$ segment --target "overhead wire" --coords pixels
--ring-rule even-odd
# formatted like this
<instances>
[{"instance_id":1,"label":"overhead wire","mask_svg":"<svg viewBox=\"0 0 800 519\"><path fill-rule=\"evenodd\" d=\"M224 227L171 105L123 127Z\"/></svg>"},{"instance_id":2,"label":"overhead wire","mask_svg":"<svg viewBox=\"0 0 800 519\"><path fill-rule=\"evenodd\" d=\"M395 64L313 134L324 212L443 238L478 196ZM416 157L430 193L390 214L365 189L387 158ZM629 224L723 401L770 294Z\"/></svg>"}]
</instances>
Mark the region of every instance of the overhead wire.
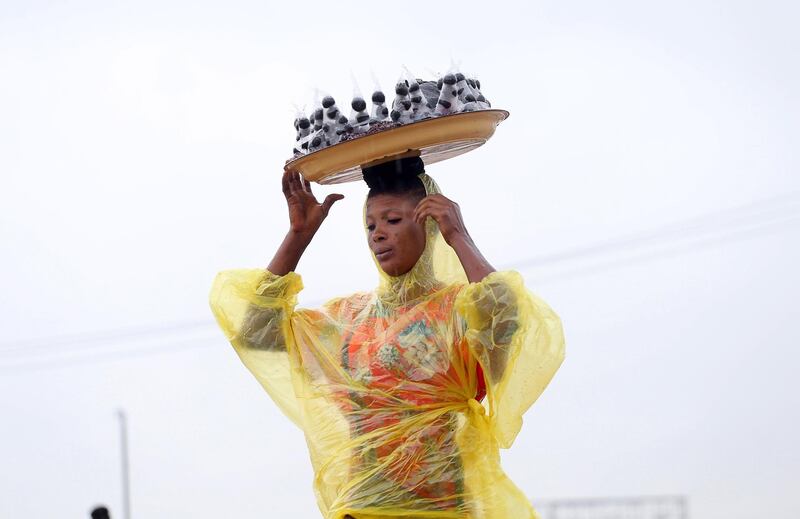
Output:
<instances>
[{"instance_id":1,"label":"overhead wire","mask_svg":"<svg viewBox=\"0 0 800 519\"><path fill-rule=\"evenodd\" d=\"M506 264L501 267L527 271L559 267L562 271L537 276L537 281L553 281L621 266L626 266L676 255L749 237L758 236L759 232L770 233L800 220L800 196L794 194L774 198L743 207L700 216L645 231L555 253L546 254Z\"/></svg>"},{"instance_id":2,"label":"overhead wire","mask_svg":"<svg viewBox=\"0 0 800 519\"><path fill-rule=\"evenodd\" d=\"M628 257L612 258L549 275L537 276L536 282L557 280L674 256L702 248L723 244L731 241L775 232L800 220L800 194L790 193L746 205L682 220L674 223L585 246L571 248L564 251L527 258L505 264L501 267L524 270L591 260L614 253L628 253ZM186 333L215 329L211 318L204 320L198 320L158 325L126 328L0 343L0 373L72 365L77 363L110 360L190 349L198 340L185 337ZM159 346L146 348L120 349L107 349L108 342L148 340L159 340ZM53 352L52 348L79 345L77 349ZM93 345L106 348L99 351L85 348ZM165 335L184 334L165 341ZM169 346L183 344L178 349Z\"/></svg>"},{"instance_id":3,"label":"overhead wire","mask_svg":"<svg viewBox=\"0 0 800 519\"><path fill-rule=\"evenodd\" d=\"M0 374L11 374L72 366L119 360L128 360L134 358L171 353L210 347L214 344L208 337L205 343L196 339L183 339L177 342L163 343L148 347L124 350L93 351L87 354L60 356L41 358L31 361L26 359L21 362L0 364Z\"/></svg>"},{"instance_id":4,"label":"overhead wire","mask_svg":"<svg viewBox=\"0 0 800 519\"><path fill-rule=\"evenodd\" d=\"M212 327L214 323L209 319L129 327L106 330L60 335L50 337L22 339L0 342L0 355L21 350L29 351L33 349L48 348L78 344L84 345L92 343L145 338L149 336L162 336L166 334L183 332Z\"/></svg>"},{"instance_id":5,"label":"overhead wire","mask_svg":"<svg viewBox=\"0 0 800 519\"><path fill-rule=\"evenodd\" d=\"M746 226L755 223L753 218L792 218L800 213L800 193L789 193L717 212L704 214L643 231L633 233L585 246L576 247L555 253L542 255L506 264L515 268L526 268L566 261L617 250L640 247L645 244L660 240L685 238L690 233L700 234L719 231L732 226Z\"/></svg>"},{"instance_id":6,"label":"overhead wire","mask_svg":"<svg viewBox=\"0 0 800 519\"><path fill-rule=\"evenodd\" d=\"M764 236L785 230L788 225L800 223L800 213L794 217L737 230L715 236L709 236L684 243L677 243L656 251L646 251L632 254L628 257L616 258L605 261L598 261L585 266L562 270L554 274L546 274L542 276L534 276L534 280L538 284L560 281L584 275L596 273L622 267L626 267L662 259L666 259L735 241L743 239ZM526 266L520 266L517 270L525 270Z\"/></svg>"}]
</instances>

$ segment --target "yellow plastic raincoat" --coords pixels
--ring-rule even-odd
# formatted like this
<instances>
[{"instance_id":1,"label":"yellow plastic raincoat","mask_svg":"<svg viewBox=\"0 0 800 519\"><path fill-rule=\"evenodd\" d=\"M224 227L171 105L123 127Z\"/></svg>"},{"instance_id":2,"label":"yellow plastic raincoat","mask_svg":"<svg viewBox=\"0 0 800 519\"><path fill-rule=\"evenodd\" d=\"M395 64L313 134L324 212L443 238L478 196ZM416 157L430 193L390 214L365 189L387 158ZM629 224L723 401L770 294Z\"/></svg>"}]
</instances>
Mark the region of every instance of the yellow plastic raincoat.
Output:
<instances>
[{"instance_id":1,"label":"yellow plastic raincoat","mask_svg":"<svg viewBox=\"0 0 800 519\"><path fill-rule=\"evenodd\" d=\"M498 448L510 448L522 424L522 416L543 391L564 359L564 341L559 317L541 300L527 291L518 272L494 272L478 283L469 283L453 249L446 244L432 217L426 223L426 248L411 272L394 278L379 270L380 282L377 291L333 299L317 310L295 309L296 296L303 286L299 274L275 275L262 269L245 269L220 272L214 282L209 300L216 319L243 362L286 415L304 431L315 475L314 487L319 508L326 519L428 518L521 519L537 517L528 499L501 470ZM421 173L428 194L440 192L433 179Z\"/></svg>"}]
</instances>

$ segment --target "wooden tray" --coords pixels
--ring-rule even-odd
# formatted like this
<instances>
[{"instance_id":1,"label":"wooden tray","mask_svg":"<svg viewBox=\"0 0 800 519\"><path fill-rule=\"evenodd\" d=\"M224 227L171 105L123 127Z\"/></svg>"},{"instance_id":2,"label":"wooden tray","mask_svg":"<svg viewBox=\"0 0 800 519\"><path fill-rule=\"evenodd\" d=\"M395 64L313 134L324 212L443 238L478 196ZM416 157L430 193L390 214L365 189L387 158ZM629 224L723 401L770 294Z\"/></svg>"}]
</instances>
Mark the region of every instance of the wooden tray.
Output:
<instances>
[{"instance_id":1,"label":"wooden tray","mask_svg":"<svg viewBox=\"0 0 800 519\"><path fill-rule=\"evenodd\" d=\"M483 110L453 114L414 122L372 134L359 137L333 145L292 160L286 163L285 170L299 172L308 180L323 184L331 184L362 180L361 166L399 155L419 154L426 165L448 159L475 149L485 143L494 133L497 126L510 115L508 111L495 109Z\"/></svg>"}]
</instances>

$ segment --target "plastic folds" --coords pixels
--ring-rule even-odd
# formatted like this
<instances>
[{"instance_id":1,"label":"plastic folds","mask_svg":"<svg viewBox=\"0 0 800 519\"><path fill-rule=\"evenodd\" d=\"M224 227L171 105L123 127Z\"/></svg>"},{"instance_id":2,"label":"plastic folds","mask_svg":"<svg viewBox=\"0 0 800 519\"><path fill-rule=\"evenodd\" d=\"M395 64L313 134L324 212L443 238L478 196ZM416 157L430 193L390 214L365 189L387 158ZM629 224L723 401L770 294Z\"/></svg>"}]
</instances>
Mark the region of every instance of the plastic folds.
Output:
<instances>
[{"instance_id":1,"label":"plastic folds","mask_svg":"<svg viewBox=\"0 0 800 519\"><path fill-rule=\"evenodd\" d=\"M537 517L526 496L501 470L498 448L510 448L522 425L522 416L547 386L564 358L564 340L560 320L542 300L527 291L518 272L493 272L477 283L467 283L453 250L444 242L432 218L428 220L426 250L411 272L394 278L379 270L380 282L377 290L329 300L320 310L294 308L303 281L295 272L280 277L259 268L220 272L214 282L209 301L218 323L244 363L284 413L304 432L315 474L314 487L319 508L326 519L342 519L348 514L357 519L393 517L501 519ZM424 174L428 194L437 190L434 183Z\"/></svg>"}]
</instances>

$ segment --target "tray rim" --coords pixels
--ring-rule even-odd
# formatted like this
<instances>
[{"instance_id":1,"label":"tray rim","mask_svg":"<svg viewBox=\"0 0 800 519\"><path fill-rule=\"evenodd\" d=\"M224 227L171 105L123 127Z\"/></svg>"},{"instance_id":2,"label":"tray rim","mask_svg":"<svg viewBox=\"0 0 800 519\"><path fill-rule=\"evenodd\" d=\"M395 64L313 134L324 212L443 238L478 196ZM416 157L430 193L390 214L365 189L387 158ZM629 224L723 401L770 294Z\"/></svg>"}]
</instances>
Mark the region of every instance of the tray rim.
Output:
<instances>
[{"instance_id":1,"label":"tray rim","mask_svg":"<svg viewBox=\"0 0 800 519\"><path fill-rule=\"evenodd\" d=\"M477 115L484 116L491 114L495 117L494 128L507 119L510 114L507 110L491 108L467 112L462 112L435 117L406 124L371 134L347 140L302 156L287 160L284 166L284 171L300 171L305 163L319 158L321 154L330 154L332 150L337 154L348 148L369 146L369 142L385 139L387 134L399 131L408 132L410 128L419 127L425 125L440 125L444 120L452 124L455 118L473 118ZM460 141L482 141L479 146L487 141L493 135L493 131L484 139L474 137L454 138L447 138L435 143L427 144L431 146ZM418 150L411 148L400 151L396 154L384 155L363 163L355 164L349 167L360 167L364 164L381 161L388 157L406 155ZM317 179L309 179L310 181L322 184L329 178L350 168L344 168L339 171L331 173ZM463 153L470 151L478 146L467 149Z\"/></svg>"}]
</instances>

